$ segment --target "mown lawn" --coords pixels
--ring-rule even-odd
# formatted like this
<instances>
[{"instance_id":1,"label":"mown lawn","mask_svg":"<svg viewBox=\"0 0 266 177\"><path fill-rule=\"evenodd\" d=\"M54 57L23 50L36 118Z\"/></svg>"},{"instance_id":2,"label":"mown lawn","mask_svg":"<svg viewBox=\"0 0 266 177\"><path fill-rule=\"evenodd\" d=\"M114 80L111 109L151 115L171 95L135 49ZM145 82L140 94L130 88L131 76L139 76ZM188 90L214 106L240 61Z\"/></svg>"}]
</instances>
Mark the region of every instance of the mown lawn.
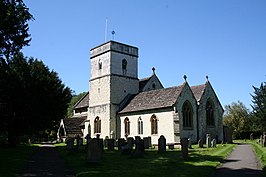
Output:
<instances>
[{"instance_id":1,"label":"mown lawn","mask_svg":"<svg viewBox=\"0 0 266 177\"><path fill-rule=\"evenodd\" d=\"M2 147L0 145L0 176L7 177L15 177L25 166L27 162L27 161L34 152L35 152L36 148L35 146L20 145L15 147L10 147L6 146Z\"/></svg>"},{"instance_id":2,"label":"mown lawn","mask_svg":"<svg viewBox=\"0 0 266 177\"><path fill-rule=\"evenodd\" d=\"M67 151L66 148L61 146L57 147L63 158L65 158L70 168L72 168L76 173L78 177L88 177L92 176L97 177L104 177L108 176L117 177L134 177L138 176L167 177L177 176L184 177L189 177L193 176L202 177L206 177L210 175L215 169L232 150L236 146L232 144L226 144L224 145L218 145L217 148L204 148L200 149L195 145L193 149L189 150L189 158L186 160L182 159L180 150L169 150L164 154L158 154L156 150L150 150L146 151L144 158L134 158L130 156L122 155L117 151L113 152L109 152L105 151L102 159L101 163L97 164L88 164L86 161L86 154L84 149L72 154Z\"/></svg>"}]
</instances>

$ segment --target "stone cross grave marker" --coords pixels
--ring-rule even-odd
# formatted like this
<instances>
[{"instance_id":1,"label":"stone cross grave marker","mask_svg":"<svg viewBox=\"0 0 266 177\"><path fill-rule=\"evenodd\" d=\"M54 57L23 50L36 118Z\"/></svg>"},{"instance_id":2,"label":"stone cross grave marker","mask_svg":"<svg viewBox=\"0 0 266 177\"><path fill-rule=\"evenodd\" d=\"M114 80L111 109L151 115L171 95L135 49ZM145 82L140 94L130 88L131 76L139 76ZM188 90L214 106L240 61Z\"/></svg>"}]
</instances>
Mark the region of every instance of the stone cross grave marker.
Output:
<instances>
[{"instance_id":1,"label":"stone cross grave marker","mask_svg":"<svg viewBox=\"0 0 266 177\"><path fill-rule=\"evenodd\" d=\"M140 139L142 138L138 136L135 136L135 149L133 155L135 157L139 158L144 156L145 151L144 144L144 140Z\"/></svg>"}]
</instances>

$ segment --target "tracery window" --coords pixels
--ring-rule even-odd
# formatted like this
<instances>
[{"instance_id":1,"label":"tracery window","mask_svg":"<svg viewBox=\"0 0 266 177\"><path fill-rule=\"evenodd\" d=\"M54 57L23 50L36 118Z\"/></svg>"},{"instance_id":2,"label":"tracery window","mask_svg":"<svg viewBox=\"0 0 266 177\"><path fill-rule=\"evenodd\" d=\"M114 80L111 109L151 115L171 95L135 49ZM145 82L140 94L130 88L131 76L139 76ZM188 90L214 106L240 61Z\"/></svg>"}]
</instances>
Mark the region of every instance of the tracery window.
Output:
<instances>
[{"instance_id":1,"label":"tracery window","mask_svg":"<svg viewBox=\"0 0 266 177\"><path fill-rule=\"evenodd\" d=\"M97 116L94 121L94 133L101 133L101 119Z\"/></svg>"},{"instance_id":2,"label":"tracery window","mask_svg":"<svg viewBox=\"0 0 266 177\"><path fill-rule=\"evenodd\" d=\"M154 115L152 115L151 120L151 134L158 134L158 120L156 116Z\"/></svg>"},{"instance_id":3,"label":"tracery window","mask_svg":"<svg viewBox=\"0 0 266 177\"><path fill-rule=\"evenodd\" d=\"M182 111L183 113L183 127L186 128L192 128L193 122L193 116L192 107L189 101L186 101L183 105Z\"/></svg>"},{"instance_id":4,"label":"tracery window","mask_svg":"<svg viewBox=\"0 0 266 177\"><path fill-rule=\"evenodd\" d=\"M213 102L210 100L208 100L206 104L206 122L207 126L215 126L214 115L214 109Z\"/></svg>"},{"instance_id":5,"label":"tracery window","mask_svg":"<svg viewBox=\"0 0 266 177\"><path fill-rule=\"evenodd\" d=\"M125 127L125 135L129 135L130 133L130 122L127 116L124 121Z\"/></svg>"}]
</instances>

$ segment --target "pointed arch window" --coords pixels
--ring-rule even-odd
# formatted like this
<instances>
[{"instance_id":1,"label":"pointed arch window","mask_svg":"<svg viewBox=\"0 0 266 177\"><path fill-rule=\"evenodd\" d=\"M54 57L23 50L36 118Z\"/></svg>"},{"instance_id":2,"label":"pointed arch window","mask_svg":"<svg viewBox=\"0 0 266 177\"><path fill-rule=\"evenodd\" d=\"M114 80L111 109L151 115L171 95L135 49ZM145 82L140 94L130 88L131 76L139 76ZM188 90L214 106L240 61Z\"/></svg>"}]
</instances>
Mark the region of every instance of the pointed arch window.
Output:
<instances>
[{"instance_id":1,"label":"pointed arch window","mask_svg":"<svg viewBox=\"0 0 266 177\"><path fill-rule=\"evenodd\" d=\"M139 117L138 122L138 134L143 134L143 122L141 118L142 117Z\"/></svg>"},{"instance_id":2,"label":"pointed arch window","mask_svg":"<svg viewBox=\"0 0 266 177\"><path fill-rule=\"evenodd\" d=\"M101 133L101 119L98 117L96 117L94 121L94 133Z\"/></svg>"},{"instance_id":3,"label":"pointed arch window","mask_svg":"<svg viewBox=\"0 0 266 177\"><path fill-rule=\"evenodd\" d=\"M130 135L130 122L127 116L124 121L125 127L125 135Z\"/></svg>"},{"instance_id":4,"label":"pointed arch window","mask_svg":"<svg viewBox=\"0 0 266 177\"><path fill-rule=\"evenodd\" d=\"M128 60L124 59L122 61L122 67L123 75L126 75L127 69L127 61Z\"/></svg>"},{"instance_id":5,"label":"pointed arch window","mask_svg":"<svg viewBox=\"0 0 266 177\"><path fill-rule=\"evenodd\" d=\"M103 69L102 68L102 62L99 58L98 65L99 70Z\"/></svg>"},{"instance_id":6,"label":"pointed arch window","mask_svg":"<svg viewBox=\"0 0 266 177\"><path fill-rule=\"evenodd\" d=\"M158 120L156 116L157 115L152 115L151 120L151 134L158 134Z\"/></svg>"},{"instance_id":7,"label":"pointed arch window","mask_svg":"<svg viewBox=\"0 0 266 177\"><path fill-rule=\"evenodd\" d=\"M213 102L209 99L206 104L206 122L207 126L215 126L214 115L214 109Z\"/></svg>"},{"instance_id":8,"label":"pointed arch window","mask_svg":"<svg viewBox=\"0 0 266 177\"><path fill-rule=\"evenodd\" d=\"M193 115L191 103L188 101L186 101L183 105L182 112L183 110L183 127L186 128L193 128Z\"/></svg>"}]
</instances>

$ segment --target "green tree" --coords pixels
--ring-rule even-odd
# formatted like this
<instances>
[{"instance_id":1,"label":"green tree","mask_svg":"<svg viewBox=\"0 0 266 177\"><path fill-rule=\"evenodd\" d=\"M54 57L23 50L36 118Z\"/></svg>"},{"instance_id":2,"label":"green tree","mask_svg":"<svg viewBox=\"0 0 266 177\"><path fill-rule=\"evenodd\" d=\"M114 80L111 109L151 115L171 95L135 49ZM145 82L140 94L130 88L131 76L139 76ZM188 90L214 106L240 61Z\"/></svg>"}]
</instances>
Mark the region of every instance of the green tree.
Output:
<instances>
[{"instance_id":1,"label":"green tree","mask_svg":"<svg viewBox=\"0 0 266 177\"><path fill-rule=\"evenodd\" d=\"M8 136L9 144L15 144L19 135L28 134L26 135L36 134L36 132L43 132L47 130L54 130L58 124L61 118L65 117L68 105L71 99L71 90L62 83L56 72L50 70L43 62L33 58L27 59L21 53L14 56L11 60L7 61L3 59L0 60L0 67L1 65L0 74L6 79L0 79L0 99L2 104L1 115L6 115L2 118L1 116L1 123L5 124L4 130L8 132Z\"/></svg>"},{"instance_id":2,"label":"green tree","mask_svg":"<svg viewBox=\"0 0 266 177\"><path fill-rule=\"evenodd\" d=\"M249 111L246 107L242 102L238 101L237 103L234 102L230 105L226 105L225 108L225 114L223 120L225 125L232 129L233 131L233 137L236 138L241 138L241 134L244 132L248 132L250 130L249 123Z\"/></svg>"},{"instance_id":3,"label":"green tree","mask_svg":"<svg viewBox=\"0 0 266 177\"><path fill-rule=\"evenodd\" d=\"M252 115L253 120L254 118L255 126L259 131L264 132L266 131L266 82L262 82L264 83L261 83L260 87L257 87L253 86L254 91L254 95L252 95L252 101L253 103L252 108L253 108Z\"/></svg>"},{"instance_id":4,"label":"green tree","mask_svg":"<svg viewBox=\"0 0 266 177\"><path fill-rule=\"evenodd\" d=\"M76 95L77 94L73 94L72 98L69 104L67 112L67 117L69 118L73 116L73 107L82 97L86 95L87 92L83 92L78 94Z\"/></svg>"},{"instance_id":5,"label":"green tree","mask_svg":"<svg viewBox=\"0 0 266 177\"><path fill-rule=\"evenodd\" d=\"M22 0L1 0L0 3L0 53L0 57L4 57L8 60L9 59L14 55L18 54L18 53L24 46L28 46L31 39L29 32L28 34L29 27L27 22L34 19L32 15L30 14L29 10L23 2Z\"/></svg>"}]
</instances>

